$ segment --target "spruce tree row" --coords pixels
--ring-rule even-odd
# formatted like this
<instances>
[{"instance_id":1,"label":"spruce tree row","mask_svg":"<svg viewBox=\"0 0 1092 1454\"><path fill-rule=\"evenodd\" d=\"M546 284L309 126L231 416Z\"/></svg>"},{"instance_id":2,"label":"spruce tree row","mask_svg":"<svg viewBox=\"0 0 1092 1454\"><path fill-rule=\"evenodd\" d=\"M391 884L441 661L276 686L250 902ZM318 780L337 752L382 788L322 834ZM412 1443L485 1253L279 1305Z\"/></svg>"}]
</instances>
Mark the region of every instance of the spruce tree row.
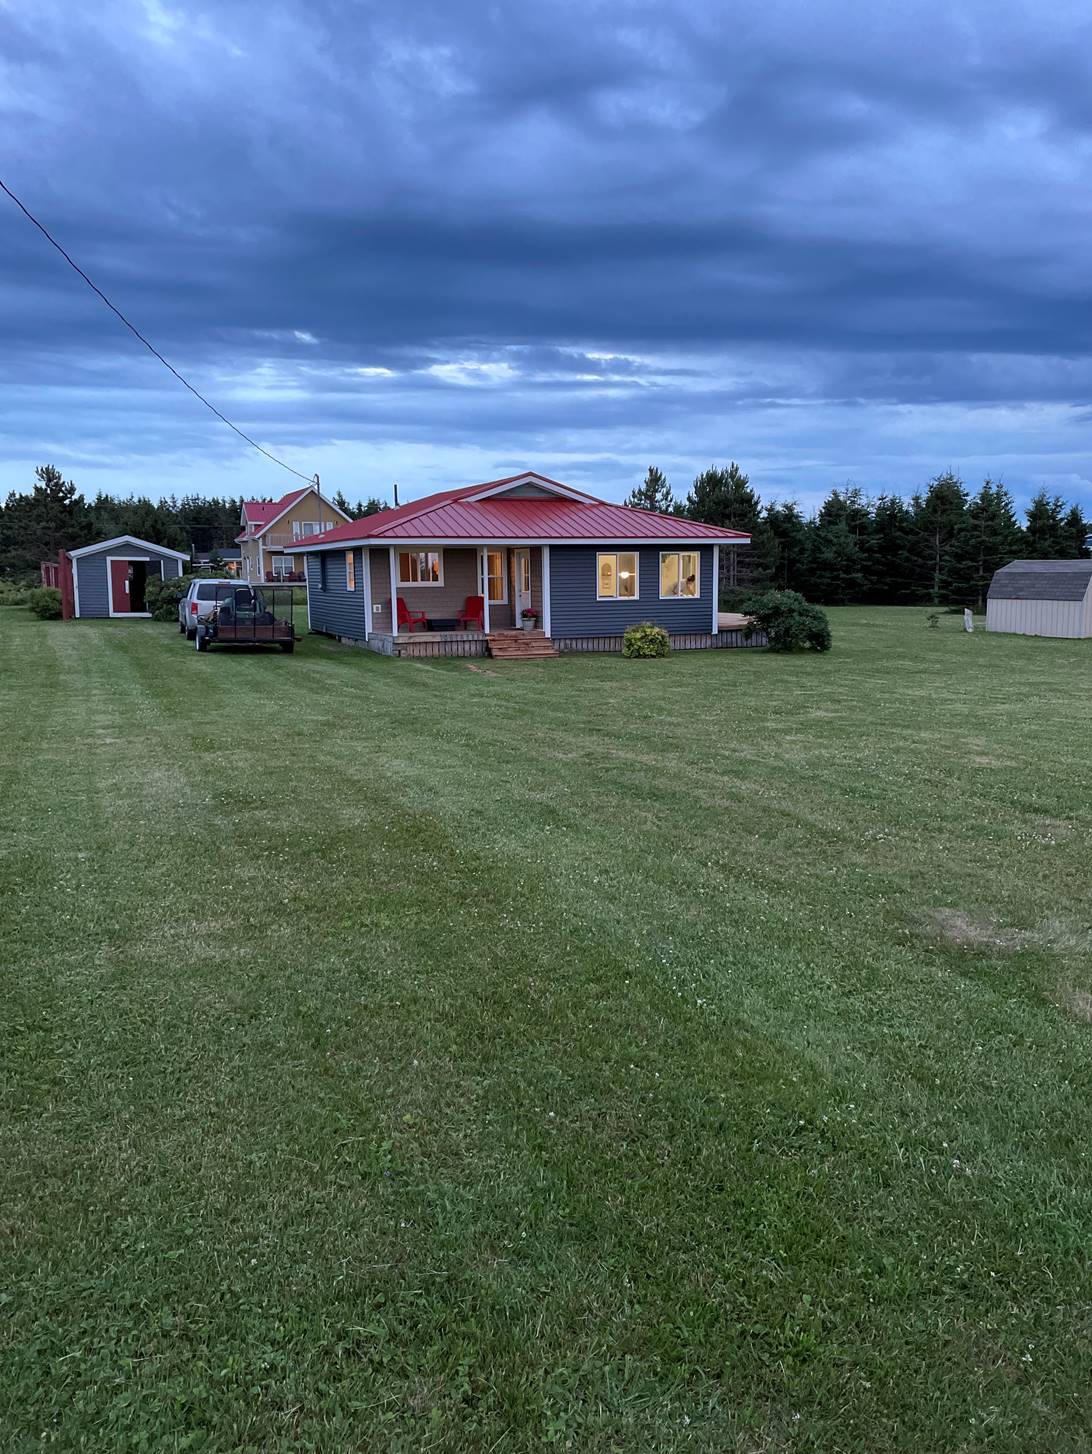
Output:
<instances>
[{"instance_id":1,"label":"spruce tree row","mask_svg":"<svg viewBox=\"0 0 1092 1454\"><path fill-rule=\"evenodd\" d=\"M677 499L663 471L653 465L626 504L751 533L751 548L726 551L721 590L728 601L736 594L767 586L800 591L811 600L831 605L852 603L966 605L982 609L993 572L1012 560L1086 557L1085 541L1091 529L1080 508L1042 490L1033 498L1021 526L1009 490L988 478L973 497L953 472L942 473L907 500L887 492L871 500L858 488L834 489L813 516L807 519L795 502L763 504L744 473L734 461L727 468L711 467L698 475L685 499Z\"/></svg>"}]
</instances>

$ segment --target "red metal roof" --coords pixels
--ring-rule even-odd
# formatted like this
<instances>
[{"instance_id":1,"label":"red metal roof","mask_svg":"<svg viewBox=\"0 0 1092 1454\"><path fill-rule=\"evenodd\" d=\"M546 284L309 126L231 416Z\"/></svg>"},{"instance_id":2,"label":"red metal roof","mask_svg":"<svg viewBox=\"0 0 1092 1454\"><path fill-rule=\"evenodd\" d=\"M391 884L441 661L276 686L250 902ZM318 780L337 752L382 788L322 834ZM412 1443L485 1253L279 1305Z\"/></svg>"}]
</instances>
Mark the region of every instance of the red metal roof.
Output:
<instances>
[{"instance_id":1,"label":"red metal roof","mask_svg":"<svg viewBox=\"0 0 1092 1454\"><path fill-rule=\"evenodd\" d=\"M748 533L698 523L684 518L640 510L586 496L513 497L502 494L474 499L483 492L530 478L525 474L503 480L443 491L329 530L306 541L304 548L363 541L511 541L515 542L588 541L749 541ZM557 483L535 475L532 480L545 486Z\"/></svg>"}]
</instances>

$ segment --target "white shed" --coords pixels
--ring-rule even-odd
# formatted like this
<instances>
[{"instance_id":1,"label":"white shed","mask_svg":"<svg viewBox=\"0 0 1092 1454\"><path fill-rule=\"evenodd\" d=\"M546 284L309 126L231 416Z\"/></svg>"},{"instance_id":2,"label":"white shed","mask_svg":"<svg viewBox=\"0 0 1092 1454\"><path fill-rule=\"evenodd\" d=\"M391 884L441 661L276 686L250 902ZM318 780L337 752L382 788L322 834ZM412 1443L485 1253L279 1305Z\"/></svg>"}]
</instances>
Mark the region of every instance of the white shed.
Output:
<instances>
[{"instance_id":1,"label":"white shed","mask_svg":"<svg viewBox=\"0 0 1092 1454\"><path fill-rule=\"evenodd\" d=\"M998 570L993 577L987 596L987 631L1069 638L1092 638L1092 560L1017 560Z\"/></svg>"}]
</instances>

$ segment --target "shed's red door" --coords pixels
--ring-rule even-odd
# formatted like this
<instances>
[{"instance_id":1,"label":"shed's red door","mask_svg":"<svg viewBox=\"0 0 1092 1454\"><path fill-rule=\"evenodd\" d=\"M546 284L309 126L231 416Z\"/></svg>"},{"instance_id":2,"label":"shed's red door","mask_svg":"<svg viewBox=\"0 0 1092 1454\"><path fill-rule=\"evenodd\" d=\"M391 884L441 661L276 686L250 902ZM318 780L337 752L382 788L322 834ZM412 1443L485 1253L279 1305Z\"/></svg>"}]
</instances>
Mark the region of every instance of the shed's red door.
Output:
<instances>
[{"instance_id":1,"label":"shed's red door","mask_svg":"<svg viewBox=\"0 0 1092 1454\"><path fill-rule=\"evenodd\" d=\"M110 572L111 610L115 613L131 611L129 592L129 562L125 560L110 560Z\"/></svg>"}]
</instances>

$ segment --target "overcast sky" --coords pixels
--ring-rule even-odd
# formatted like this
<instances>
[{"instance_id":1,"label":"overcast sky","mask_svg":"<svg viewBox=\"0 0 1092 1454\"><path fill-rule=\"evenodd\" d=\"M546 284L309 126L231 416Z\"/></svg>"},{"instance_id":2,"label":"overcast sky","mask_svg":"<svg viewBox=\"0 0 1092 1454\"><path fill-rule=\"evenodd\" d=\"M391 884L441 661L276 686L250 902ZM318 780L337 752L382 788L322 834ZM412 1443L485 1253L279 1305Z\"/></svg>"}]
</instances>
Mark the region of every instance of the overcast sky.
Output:
<instances>
[{"instance_id":1,"label":"overcast sky","mask_svg":"<svg viewBox=\"0 0 1092 1454\"><path fill-rule=\"evenodd\" d=\"M360 4L347 0L0 0L0 108L4 177L116 302L224 412L287 461L354 499L400 486L404 498L529 467L618 499L656 462L682 491L705 464L738 459L766 499L794 497L810 507L835 483L907 492L951 465L971 484L1000 475L1021 501L1042 484L1092 508L1092 7L1083 3L778 3L469 0ZM281 495L293 479L241 444L146 354L2 195L0 199L0 490L27 486L35 464L52 461L93 491Z\"/></svg>"}]
</instances>

